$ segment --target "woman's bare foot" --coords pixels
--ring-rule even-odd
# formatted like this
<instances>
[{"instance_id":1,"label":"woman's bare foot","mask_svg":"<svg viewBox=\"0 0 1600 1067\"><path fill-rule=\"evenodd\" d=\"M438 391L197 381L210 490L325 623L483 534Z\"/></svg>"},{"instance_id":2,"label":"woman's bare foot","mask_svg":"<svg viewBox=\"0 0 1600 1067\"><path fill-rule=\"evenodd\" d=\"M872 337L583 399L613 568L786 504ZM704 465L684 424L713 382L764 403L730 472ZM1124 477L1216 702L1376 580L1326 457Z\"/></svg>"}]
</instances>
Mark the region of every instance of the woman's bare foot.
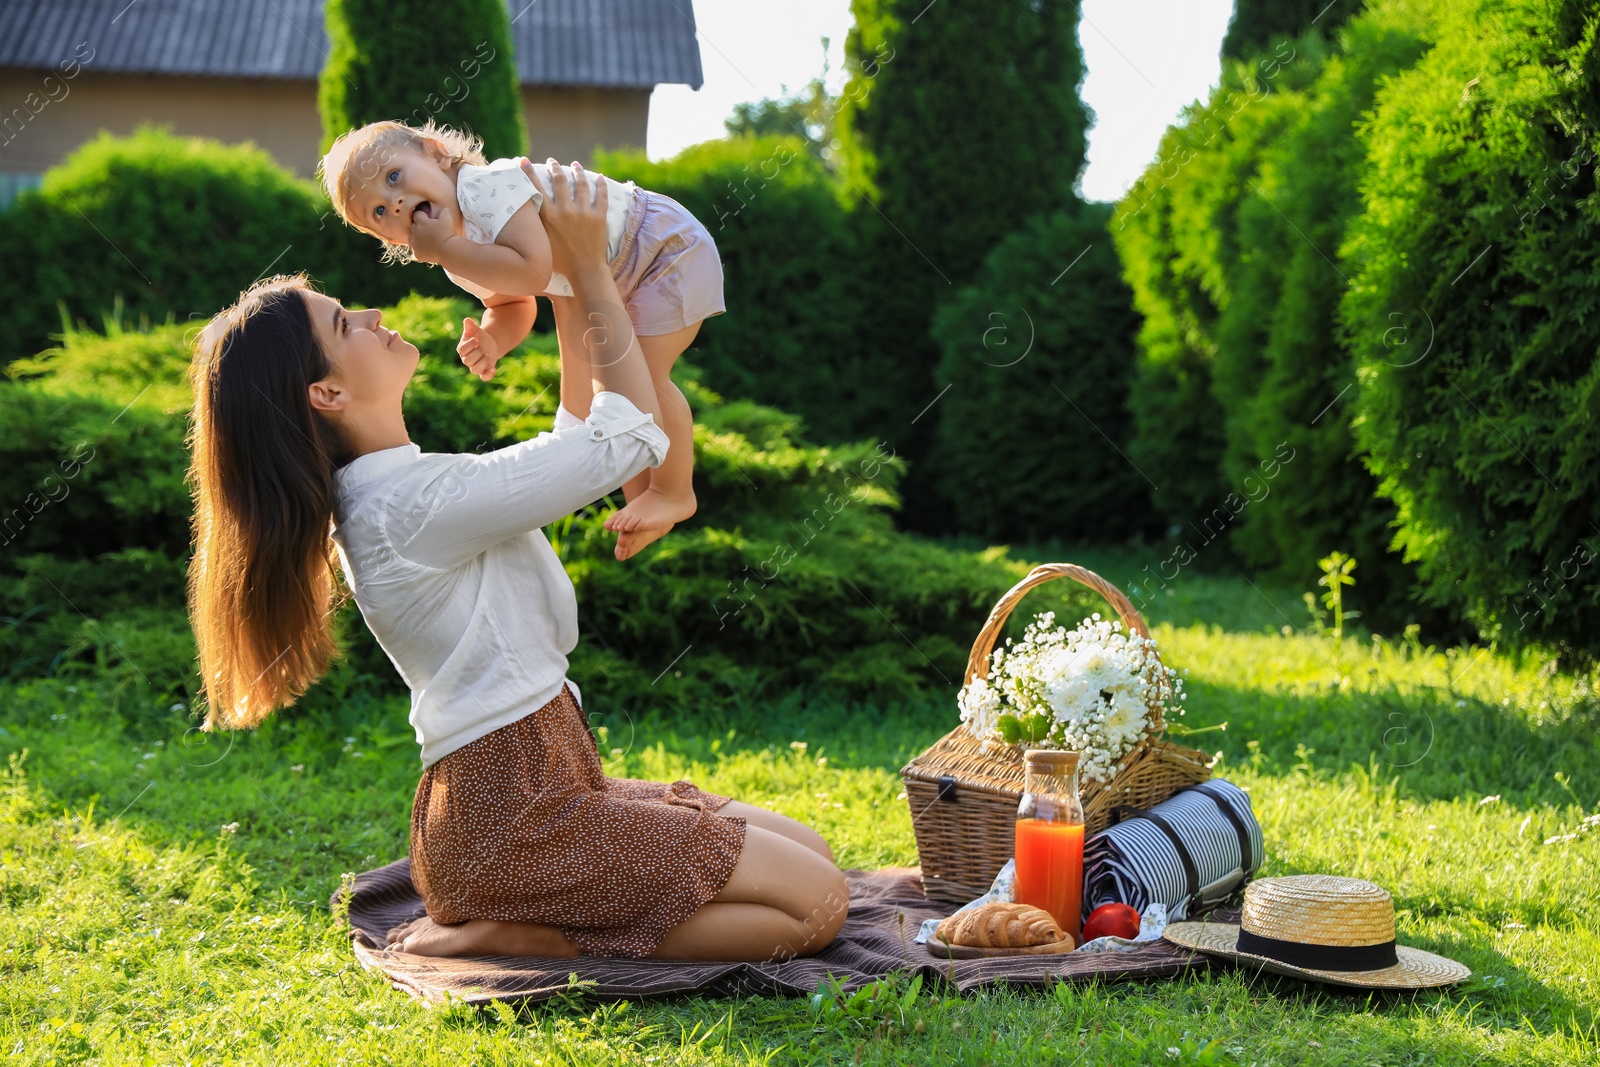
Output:
<instances>
[{"instance_id":1,"label":"woman's bare foot","mask_svg":"<svg viewBox=\"0 0 1600 1067\"><path fill-rule=\"evenodd\" d=\"M440 924L425 916L388 931L385 948L417 955L442 956L504 955L572 958L582 955L581 950L557 928L543 924L476 919L452 924Z\"/></svg>"},{"instance_id":2,"label":"woman's bare foot","mask_svg":"<svg viewBox=\"0 0 1600 1067\"><path fill-rule=\"evenodd\" d=\"M664 532L677 522L692 516L696 509L696 498L691 488L680 494L670 494L653 485L630 501L621 509L606 519L603 524L606 529L618 532L660 530Z\"/></svg>"}]
</instances>

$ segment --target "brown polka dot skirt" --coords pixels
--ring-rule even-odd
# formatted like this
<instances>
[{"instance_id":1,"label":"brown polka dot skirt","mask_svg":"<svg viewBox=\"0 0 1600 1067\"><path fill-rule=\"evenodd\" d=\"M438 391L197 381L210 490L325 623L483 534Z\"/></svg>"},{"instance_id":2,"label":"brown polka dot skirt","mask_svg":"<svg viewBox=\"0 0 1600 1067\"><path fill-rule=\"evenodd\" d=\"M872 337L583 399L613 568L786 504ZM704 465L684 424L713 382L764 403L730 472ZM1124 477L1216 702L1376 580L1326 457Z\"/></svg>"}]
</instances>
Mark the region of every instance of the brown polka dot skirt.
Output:
<instances>
[{"instance_id":1,"label":"brown polka dot skirt","mask_svg":"<svg viewBox=\"0 0 1600 1067\"><path fill-rule=\"evenodd\" d=\"M604 776L594 738L568 685L544 707L441 758L425 770L416 791L410 834L411 874L431 918L445 924L476 918L543 923L557 927L587 955L647 957L671 928L685 920L723 887L737 862L745 839L746 819L713 813L732 798L699 789L689 781L656 782Z\"/></svg>"}]
</instances>

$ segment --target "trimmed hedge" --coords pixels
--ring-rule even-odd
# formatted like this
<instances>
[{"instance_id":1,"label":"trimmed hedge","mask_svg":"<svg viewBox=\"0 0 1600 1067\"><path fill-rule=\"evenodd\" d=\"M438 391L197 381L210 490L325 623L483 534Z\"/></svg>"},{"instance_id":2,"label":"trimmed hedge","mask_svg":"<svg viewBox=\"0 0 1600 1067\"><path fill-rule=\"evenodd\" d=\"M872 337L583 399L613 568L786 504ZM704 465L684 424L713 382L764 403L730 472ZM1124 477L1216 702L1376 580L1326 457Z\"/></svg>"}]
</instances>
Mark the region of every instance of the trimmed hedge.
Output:
<instances>
[{"instance_id":1,"label":"trimmed hedge","mask_svg":"<svg viewBox=\"0 0 1600 1067\"><path fill-rule=\"evenodd\" d=\"M938 312L934 328L944 354L937 371L938 384L949 387L937 402L938 436L928 462L961 529L997 541L1041 542L1053 538L1102 542L1150 531L1149 484L1122 452L1131 429L1127 406L1139 323L1107 232L1111 205L1074 205L1038 219L993 249L974 283Z\"/></svg>"},{"instance_id":2,"label":"trimmed hedge","mask_svg":"<svg viewBox=\"0 0 1600 1067\"><path fill-rule=\"evenodd\" d=\"M324 15L331 49L319 76L318 103L323 122L323 152L342 133L373 121L394 120L418 126L430 120L481 136L489 159L525 154L528 144L505 0L327 0Z\"/></svg>"},{"instance_id":3,"label":"trimmed hedge","mask_svg":"<svg viewBox=\"0 0 1600 1067\"><path fill-rule=\"evenodd\" d=\"M1600 19L1592 5L1521 3L1471 5L1441 23L1438 44L1415 67L1382 86L1365 131L1370 151L1360 190L1366 211L1353 223L1344 251L1353 271L1339 312L1346 342L1355 355L1358 416L1354 431L1382 493L1398 510L1395 544L1416 564L1422 597L1470 619L1487 636L1507 646L1546 645L1575 660L1600 653L1600 302L1600 205L1595 172L1600 130ZM1394 344L1398 324L1411 333L1404 349Z\"/></svg>"},{"instance_id":4,"label":"trimmed hedge","mask_svg":"<svg viewBox=\"0 0 1600 1067\"><path fill-rule=\"evenodd\" d=\"M0 360L30 355L48 346L66 320L99 325L106 316L186 323L206 320L262 274L307 271L329 291L373 304L390 303L415 287L442 292L443 272L380 266L377 243L343 225L311 182L295 179L253 144L227 145L144 127L126 139L106 135L85 144L45 175L41 187L23 192L0 217L0 305L7 309L7 328L0 343Z\"/></svg>"},{"instance_id":5,"label":"trimmed hedge","mask_svg":"<svg viewBox=\"0 0 1600 1067\"><path fill-rule=\"evenodd\" d=\"M1357 187L1367 156L1354 127L1382 78L1410 68L1429 45L1437 12L1415 4L1384 4L1362 13L1342 29L1331 46L1311 33L1252 63L1232 63L1206 106L1192 109L1186 126L1170 131L1162 160L1119 208L1127 225L1118 235L1131 278L1142 281L1140 306L1147 311L1141 387L1135 389L1138 427L1133 453L1164 488L1156 494L1165 516L1195 549L1221 539L1243 563L1278 580L1312 584L1317 560L1338 549L1360 559L1365 577L1355 595L1368 625L1396 628L1418 617L1409 570L1388 548L1394 511L1354 453L1353 364L1337 330L1336 313L1349 270L1336 258L1348 221L1361 207ZM1446 620L1423 611L1422 618L1436 627ZM1188 377L1168 372L1175 361Z\"/></svg>"},{"instance_id":6,"label":"trimmed hedge","mask_svg":"<svg viewBox=\"0 0 1600 1067\"><path fill-rule=\"evenodd\" d=\"M857 433L865 429L889 439L912 463L901 521L907 528L934 534L950 532L959 521L932 464L923 462L935 448L936 423L921 415L943 387L934 374L942 357L932 322L936 309L972 280L991 248L1037 213L1076 200L1075 186L1084 165L1089 114L1078 93L1085 70L1078 41L1078 0L998 0L985 4L954 4L929 13L925 0L852 0L854 22L845 42L847 81L836 112L842 192L849 197L859 238L854 274L865 312L857 322L859 352L868 370L850 392L874 398L870 407L852 399Z\"/></svg>"},{"instance_id":7,"label":"trimmed hedge","mask_svg":"<svg viewBox=\"0 0 1600 1067\"><path fill-rule=\"evenodd\" d=\"M841 95L838 117L842 161L851 198L865 195L891 225L892 251L904 263L896 276L867 279L892 287L904 273L936 270L959 286L970 280L991 248L1057 197L1071 197L1084 165L1089 114L1078 93L1085 70L1078 40L1079 0L993 0L984 4L952 4L931 16L926 0L852 0L854 22L846 41L847 86Z\"/></svg>"},{"instance_id":8,"label":"trimmed hedge","mask_svg":"<svg viewBox=\"0 0 1600 1067\"><path fill-rule=\"evenodd\" d=\"M571 669L599 710L709 710L735 694L765 698L794 692L884 701L955 691L969 647L994 601L1027 571L1002 550L955 552L893 531L891 521L905 462L891 448L870 440L823 448L804 441L796 418L750 401L725 401L684 368L679 381L696 412L696 516L632 561L617 563L598 505L545 528L577 587L582 638ZM0 387L0 491L10 500L55 494L0 556L0 651L10 676L100 671L163 697L194 694L193 647L182 605L190 501L183 480L187 360L181 327L163 327L147 333L70 334L64 348L20 366L27 379ZM424 353L404 408L413 439L428 450L479 451L527 438L553 424L559 369L553 338L535 336L487 387L463 371L453 349L466 302L413 297L386 312L386 320ZM302 703L311 707L335 704L358 691L403 692L391 665L348 602L338 616L347 653ZM1086 614L1090 599L1066 589L1041 591L1039 609ZM127 402L127 386L147 374L155 385ZM66 477L80 440L95 449Z\"/></svg>"},{"instance_id":9,"label":"trimmed hedge","mask_svg":"<svg viewBox=\"0 0 1600 1067\"><path fill-rule=\"evenodd\" d=\"M1419 614L1410 601L1412 576L1397 554L1387 552L1395 509L1378 495L1376 482L1355 456L1352 360L1339 335L1336 313L1349 270L1336 259L1349 219L1361 209L1357 186L1366 161L1366 145L1353 131L1382 79L1410 68L1427 48L1435 32L1433 11L1413 4L1375 8L1347 24L1287 126L1255 154L1258 170L1237 214L1237 260L1224 264L1233 296L1217 321L1214 393L1227 415L1222 471L1230 486L1241 486L1264 462L1287 451L1293 457L1266 497L1248 507L1231 530L1230 544L1245 562L1278 578L1310 586L1317 574L1316 561L1337 549L1361 560L1361 582L1354 594L1369 625L1398 629Z\"/></svg>"},{"instance_id":10,"label":"trimmed hedge","mask_svg":"<svg viewBox=\"0 0 1600 1067\"><path fill-rule=\"evenodd\" d=\"M1111 229L1136 306L1143 316L1132 397L1133 434L1127 452L1157 487L1151 492L1157 513L1176 533L1210 513L1239 487L1230 484L1223 464L1233 412L1219 404L1215 393L1220 351L1219 322L1233 300L1246 300L1260 310L1274 300L1278 278L1265 270L1264 289L1236 289L1229 273L1250 250L1241 247L1237 228L1242 204L1252 197L1261 149L1294 123L1305 107L1305 88L1318 76L1324 57L1318 43L1302 41L1259 62L1225 64L1220 85L1207 102L1192 104L1164 135L1155 161L1117 205ZM1241 336L1239 347L1252 358L1262 338ZM1237 316L1235 321L1265 329L1262 312Z\"/></svg>"},{"instance_id":11,"label":"trimmed hedge","mask_svg":"<svg viewBox=\"0 0 1600 1067\"><path fill-rule=\"evenodd\" d=\"M1269 495L1253 502L1232 528L1229 544L1250 564L1309 582L1317 555L1339 548L1364 562L1355 596L1366 622L1390 627L1416 617L1450 640L1466 625L1507 646L1544 645L1575 661L1600 655L1600 579L1592 565L1600 546L1600 439L1593 430L1600 365L1595 293L1600 69L1593 6L1379 1L1351 19L1329 49L1315 36L1301 37L1270 98L1253 102L1219 126L1206 113L1246 85L1244 66L1231 65L1208 109L1193 108L1163 142L1161 158L1119 208L1118 239L1144 322L1133 456L1164 487L1156 502L1168 517L1187 526L1207 494L1237 485L1281 449L1293 449Z\"/></svg>"}]
</instances>

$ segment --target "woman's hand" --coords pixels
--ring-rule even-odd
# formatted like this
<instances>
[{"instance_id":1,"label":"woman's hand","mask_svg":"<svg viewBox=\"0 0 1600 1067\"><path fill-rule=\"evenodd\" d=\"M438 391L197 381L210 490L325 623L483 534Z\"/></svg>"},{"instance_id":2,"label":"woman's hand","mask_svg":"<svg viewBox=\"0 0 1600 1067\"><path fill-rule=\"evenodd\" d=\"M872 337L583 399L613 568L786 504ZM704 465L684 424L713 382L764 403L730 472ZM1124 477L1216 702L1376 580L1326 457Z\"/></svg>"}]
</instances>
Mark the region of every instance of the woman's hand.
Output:
<instances>
[{"instance_id":1,"label":"woman's hand","mask_svg":"<svg viewBox=\"0 0 1600 1067\"><path fill-rule=\"evenodd\" d=\"M552 157L547 159L552 187L540 209L540 216L550 240L553 268L570 278L584 268L605 267L607 262L608 236L606 221L607 196L605 177L591 175L575 162L571 165L572 177ZM522 165L529 178L539 186L530 162L524 160Z\"/></svg>"}]
</instances>

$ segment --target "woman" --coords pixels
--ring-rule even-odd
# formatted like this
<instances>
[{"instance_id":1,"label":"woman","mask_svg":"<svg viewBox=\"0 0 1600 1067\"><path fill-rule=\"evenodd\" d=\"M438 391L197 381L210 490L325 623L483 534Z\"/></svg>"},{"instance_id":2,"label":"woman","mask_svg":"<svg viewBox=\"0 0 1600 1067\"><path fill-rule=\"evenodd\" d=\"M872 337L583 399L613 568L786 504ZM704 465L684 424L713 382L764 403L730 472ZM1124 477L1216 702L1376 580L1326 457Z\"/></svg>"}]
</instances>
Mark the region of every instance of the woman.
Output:
<instances>
[{"instance_id":1,"label":"woman","mask_svg":"<svg viewBox=\"0 0 1600 1067\"><path fill-rule=\"evenodd\" d=\"M666 456L657 394L606 264L605 187L575 165L575 181L562 175L542 212L555 263L576 289L582 334L562 337L561 405L553 431L489 454L423 454L407 437L400 401L419 359L416 348L382 325L379 310L350 311L294 278L255 285L203 333L192 370L195 402L191 440L197 551L190 572L190 604L209 709L204 727L249 728L305 691L331 661L334 552L366 620L412 690L412 719L425 763L411 819L410 868L429 915L389 933L390 948L421 954L611 955L761 961L813 954L833 940L848 913L848 886L820 835L790 818L695 787L606 777L565 669L577 635L574 588L539 528L616 488Z\"/></svg>"}]
</instances>

